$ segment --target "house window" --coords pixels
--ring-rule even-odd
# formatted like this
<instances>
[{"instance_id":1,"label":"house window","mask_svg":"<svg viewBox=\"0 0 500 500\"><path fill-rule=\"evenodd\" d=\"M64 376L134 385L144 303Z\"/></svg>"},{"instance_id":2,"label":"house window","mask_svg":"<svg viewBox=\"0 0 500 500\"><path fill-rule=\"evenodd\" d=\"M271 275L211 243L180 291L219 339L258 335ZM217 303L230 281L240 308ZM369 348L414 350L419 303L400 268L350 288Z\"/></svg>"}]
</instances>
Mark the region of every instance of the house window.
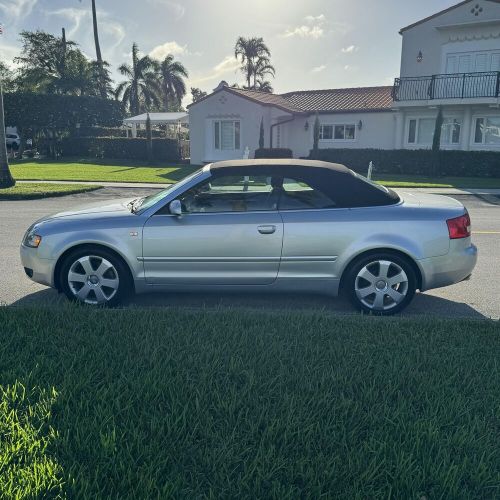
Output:
<instances>
[{"instance_id":1,"label":"house window","mask_svg":"<svg viewBox=\"0 0 500 500\"><path fill-rule=\"evenodd\" d=\"M408 144L412 144L427 145L432 144L435 130L435 118L416 118L408 120L408 133L407 140ZM447 145L460 144L461 121L456 118L445 118L443 121L441 136L441 144Z\"/></svg>"},{"instance_id":2,"label":"house window","mask_svg":"<svg viewBox=\"0 0 500 500\"><path fill-rule=\"evenodd\" d=\"M480 117L475 119L474 144L482 144L500 146L500 116L491 116L489 117Z\"/></svg>"},{"instance_id":3,"label":"house window","mask_svg":"<svg viewBox=\"0 0 500 500\"><path fill-rule=\"evenodd\" d=\"M441 136L441 144L446 145L459 144L460 140L461 126L461 121L456 118L446 118L443 122Z\"/></svg>"},{"instance_id":4,"label":"house window","mask_svg":"<svg viewBox=\"0 0 500 500\"><path fill-rule=\"evenodd\" d=\"M332 140L333 138L333 126L331 125L322 125L320 126L320 130L319 139L322 140Z\"/></svg>"},{"instance_id":5,"label":"house window","mask_svg":"<svg viewBox=\"0 0 500 500\"><path fill-rule=\"evenodd\" d=\"M214 146L216 150L240 150L240 121L228 120L219 120L214 122Z\"/></svg>"},{"instance_id":6,"label":"house window","mask_svg":"<svg viewBox=\"0 0 500 500\"><path fill-rule=\"evenodd\" d=\"M320 140L350 141L355 140L355 134L356 126L353 124L338 124L334 125L320 125Z\"/></svg>"}]
</instances>

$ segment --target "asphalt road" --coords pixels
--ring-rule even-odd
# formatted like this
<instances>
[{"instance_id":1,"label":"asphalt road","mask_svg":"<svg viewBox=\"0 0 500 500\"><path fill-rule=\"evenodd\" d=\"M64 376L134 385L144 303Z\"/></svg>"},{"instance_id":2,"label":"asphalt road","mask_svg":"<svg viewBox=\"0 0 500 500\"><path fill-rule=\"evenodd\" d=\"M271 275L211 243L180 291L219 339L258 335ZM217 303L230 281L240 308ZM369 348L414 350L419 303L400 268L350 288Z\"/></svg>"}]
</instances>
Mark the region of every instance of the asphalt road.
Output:
<instances>
[{"instance_id":1,"label":"asphalt road","mask_svg":"<svg viewBox=\"0 0 500 500\"><path fill-rule=\"evenodd\" d=\"M493 196L454 196L468 207L473 225L473 240L479 249L479 261L471 279L453 286L418 294L406 311L405 315L433 315L450 317L500 318L500 198ZM67 209L75 205L117 197L133 197L149 194L152 190L105 188L98 191L57 198L29 201L0 201L0 304L7 305L59 304L66 300L55 291L34 283L25 276L20 262L18 248L24 232L33 221L47 214ZM331 310L341 313L353 313L352 307L343 300L311 295L272 295L234 294L159 294L139 296L132 301L131 307L144 306L171 306L192 308L247 307L267 309L280 308Z\"/></svg>"}]
</instances>

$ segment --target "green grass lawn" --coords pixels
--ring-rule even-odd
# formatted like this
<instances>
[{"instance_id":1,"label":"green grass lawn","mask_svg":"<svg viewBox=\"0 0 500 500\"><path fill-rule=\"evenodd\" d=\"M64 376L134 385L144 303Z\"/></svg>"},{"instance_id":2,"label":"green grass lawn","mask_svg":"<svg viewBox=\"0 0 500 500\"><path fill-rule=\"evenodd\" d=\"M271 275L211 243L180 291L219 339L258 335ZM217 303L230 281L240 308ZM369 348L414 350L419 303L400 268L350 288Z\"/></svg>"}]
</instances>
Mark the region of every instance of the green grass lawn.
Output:
<instances>
[{"instance_id":1,"label":"green grass lawn","mask_svg":"<svg viewBox=\"0 0 500 500\"><path fill-rule=\"evenodd\" d=\"M437 178L421 176L398 175L380 174L375 176L374 180L388 187L411 187L444 188L487 188L491 189L496 188L500 188L500 178L457 177L437 177Z\"/></svg>"},{"instance_id":2,"label":"green grass lawn","mask_svg":"<svg viewBox=\"0 0 500 500\"><path fill-rule=\"evenodd\" d=\"M160 164L153 166L149 166L144 162L120 160L102 160L104 161L75 159L71 161L33 160L14 161L11 166L12 173L15 178L21 180L58 180L81 181L134 182L157 183L175 183L200 167L187 165L168 165ZM446 187L469 188L500 188L500 179L467 177L441 177L437 178L417 176L389 175L381 174L374 178L382 184L391 187Z\"/></svg>"},{"instance_id":3,"label":"green grass lawn","mask_svg":"<svg viewBox=\"0 0 500 500\"><path fill-rule=\"evenodd\" d=\"M188 165L163 165L147 166L146 163L122 160L98 162L94 160L76 160L70 161L28 160L13 162L10 167L14 178L20 180L51 180L84 181L131 182L158 183L175 183L198 168Z\"/></svg>"},{"instance_id":4,"label":"green grass lawn","mask_svg":"<svg viewBox=\"0 0 500 500\"><path fill-rule=\"evenodd\" d=\"M14 187L5 189L0 189L0 200L14 200L37 199L42 198L68 195L91 191L99 189L99 186L92 186L76 184L56 184L34 183L17 183Z\"/></svg>"},{"instance_id":5,"label":"green grass lawn","mask_svg":"<svg viewBox=\"0 0 500 500\"><path fill-rule=\"evenodd\" d=\"M418 498L500 498L500 448L498 444L500 413L500 325L491 321L344 317L322 312L191 311L170 309L93 310L70 306L61 308L0 308L0 498L46 498L58 495L74 498Z\"/></svg>"}]
</instances>

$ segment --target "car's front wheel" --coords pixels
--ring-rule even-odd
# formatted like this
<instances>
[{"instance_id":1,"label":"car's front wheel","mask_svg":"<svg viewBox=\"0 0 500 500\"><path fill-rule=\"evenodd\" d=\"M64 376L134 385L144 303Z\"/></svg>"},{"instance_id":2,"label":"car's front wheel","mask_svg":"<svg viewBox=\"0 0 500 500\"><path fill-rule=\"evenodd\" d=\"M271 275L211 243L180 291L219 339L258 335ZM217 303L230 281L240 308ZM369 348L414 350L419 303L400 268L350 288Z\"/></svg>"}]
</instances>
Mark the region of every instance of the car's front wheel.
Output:
<instances>
[{"instance_id":1,"label":"car's front wheel","mask_svg":"<svg viewBox=\"0 0 500 500\"><path fill-rule=\"evenodd\" d=\"M122 302L131 289L129 276L123 261L107 250L99 248L88 248L75 251L68 255L61 266L60 284L62 290L70 300L96 306L116 306Z\"/></svg>"},{"instance_id":2,"label":"car's front wheel","mask_svg":"<svg viewBox=\"0 0 500 500\"><path fill-rule=\"evenodd\" d=\"M379 315L391 315L401 312L412 300L416 290L417 282L415 272L410 262L405 258L395 254L387 253L369 255L358 260L350 267L347 277L347 289L350 299L354 306L362 311Z\"/></svg>"}]
</instances>

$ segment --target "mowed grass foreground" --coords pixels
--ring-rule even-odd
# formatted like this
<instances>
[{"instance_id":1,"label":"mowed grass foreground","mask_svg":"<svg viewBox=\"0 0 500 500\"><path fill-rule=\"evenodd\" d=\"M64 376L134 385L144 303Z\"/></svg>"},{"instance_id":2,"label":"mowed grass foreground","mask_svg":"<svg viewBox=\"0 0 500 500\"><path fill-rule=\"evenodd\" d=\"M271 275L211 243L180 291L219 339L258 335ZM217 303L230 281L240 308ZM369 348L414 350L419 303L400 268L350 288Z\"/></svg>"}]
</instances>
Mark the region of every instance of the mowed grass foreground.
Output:
<instances>
[{"instance_id":1,"label":"mowed grass foreground","mask_svg":"<svg viewBox=\"0 0 500 500\"><path fill-rule=\"evenodd\" d=\"M60 161L44 160L25 160L13 162L11 166L12 173L15 178L21 180L55 180L78 181L127 182L148 183L175 183L196 170L199 166L158 164L154 166L148 166L145 162L121 160L68 159ZM500 188L500 178L456 177L430 177L420 176L379 174L375 173L375 180L380 183L389 187L454 188Z\"/></svg>"},{"instance_id":2,"label":"mowed grass foreground","mask_svg":"<svg viewBox=\"0 0 500 500\"><path fill-rule=\"evenodd\" d=\"M75 194L92 191L99 189L99 186L94 186L74 184L59 184L37 183L18 183L13 187L5 189L0 189L0 200L18 200L37 199L49 197L66 196L66 195Z\"/></svg>"},{"instance_id":3,"label":"mowed grass foreground","mask_svg":"<svg viewBox=\"0 0 500 500\"><path fill-rule=\"evenodd\" d=\"M321 312L299 313L288 312L152 310L97 310L69 307L60 309L0 308L0 497L136 498L498 498L500 494L500 448L498 444L500 413L500 324L488 321L343 317Z\"/></svg>"},{"instance_id":4,"label":"mowed grass foreground","mask_svg":"<svg viewBox=\"0 0 500 500\"><path fill-rule=\"evenodd\" d=\"M61 161L41 160L25 160L12 163L10 167L14 178L20 180L46 180L85 181L121 182L154 183L173 183L177 182L200 167L185 165L166 165L160 164L153 166L148 166L146 162L129 161L125 160L106 161L74 159Z\"/></svg>"}]
</instances>

